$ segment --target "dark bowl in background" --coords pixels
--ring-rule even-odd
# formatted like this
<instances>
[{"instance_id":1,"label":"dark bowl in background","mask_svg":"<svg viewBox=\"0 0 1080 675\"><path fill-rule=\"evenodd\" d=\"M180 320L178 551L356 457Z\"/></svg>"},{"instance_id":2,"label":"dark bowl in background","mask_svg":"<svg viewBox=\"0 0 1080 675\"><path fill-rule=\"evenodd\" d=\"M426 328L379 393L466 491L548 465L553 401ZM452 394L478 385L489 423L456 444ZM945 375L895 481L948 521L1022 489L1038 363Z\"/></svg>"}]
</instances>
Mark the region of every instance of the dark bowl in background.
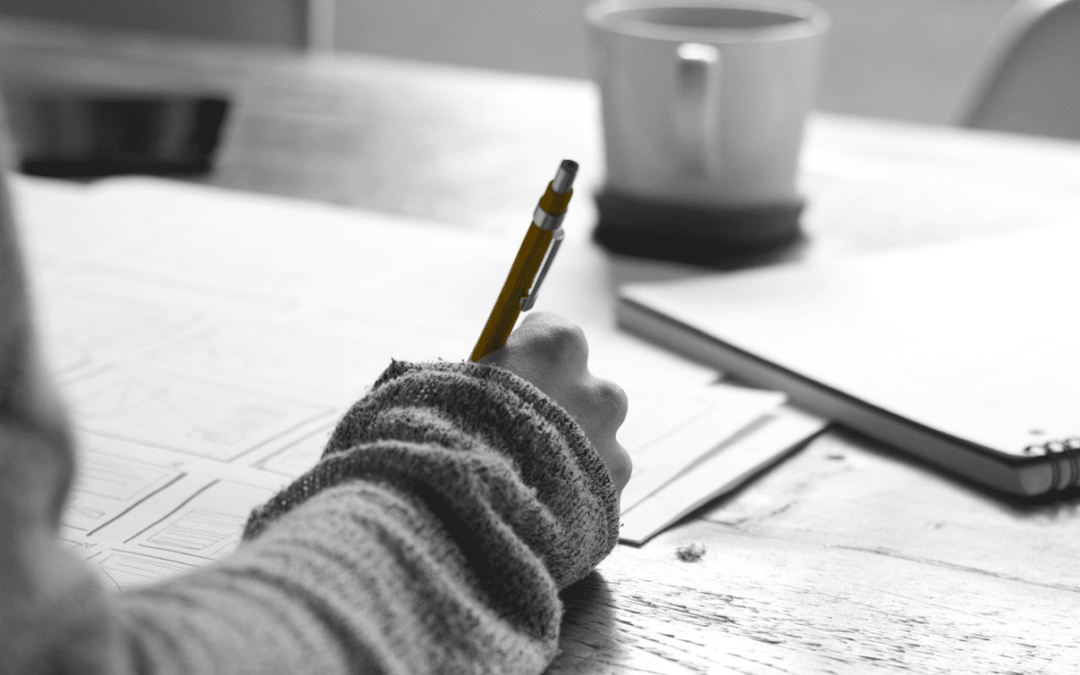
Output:
<instances>
[{"instance_id":1,"label":"dark bowl in background","mask_svg":"<svg viewBox=\"0 0 1080 675\"><path fill-rule=\"evenodd\" d=\"M205 173L211 169L229 107L224 97L195 95L133 95L104 92L50 92L4 91L4 100L9 124L21 171L28 174L55 177L87 177L139 173L162 175Z\"/></svg>"}]
</instances>

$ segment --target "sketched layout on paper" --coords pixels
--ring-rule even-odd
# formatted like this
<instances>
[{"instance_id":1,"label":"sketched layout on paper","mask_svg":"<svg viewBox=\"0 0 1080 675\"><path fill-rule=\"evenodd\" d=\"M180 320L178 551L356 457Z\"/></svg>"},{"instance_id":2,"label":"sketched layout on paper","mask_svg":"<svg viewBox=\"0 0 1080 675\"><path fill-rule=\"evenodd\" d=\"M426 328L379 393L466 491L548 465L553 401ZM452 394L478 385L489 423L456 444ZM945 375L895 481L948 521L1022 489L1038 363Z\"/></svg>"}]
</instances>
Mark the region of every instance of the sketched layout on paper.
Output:
<instances>
[{"instance_id":1,"label":"sketched layout on paper","mask_svg":"<svg viewBox=\"0 0 1080 675\"><path fill-rule=\"evenodd\" d=\"M149 361L191 372L225 372L317 391L334 399L358 395L388 364L395 345L386 340L370 339L371 332L348 335L297 329L279 323L227 320L203 327L180 338L154 346L145 356Z\"/></svg>"},{"instance_id":2,"label":"sketched layout on paper","mask_svg":"<svg viewBox=\"0 0 1080 675\"><path fill-rule=\"evenodd\" d=\"M63 524L71 528L91 533L107 524L133 508L148 497L174 482L184 474L179 470L85 448L81 455L70 497L61 518Z\"/></svg>"},{"instance_id":3,"label":"sketched layout on paper","mask_svg":"<svg viewBox=\"0 0 1080 675\"><path fill-rule=\"evenodd\" d=\"M297 477L314 467L321 457L330 436L332 428L324 428L301 438L283 448L258 464L258 468L291 478Z\"/></svg>"},{"instance_id":4,"label":"sketched layout on paper","mask_svg":"<svg viewBox=\"0 0 1080 675\"><path fill-rule=\"evenodd\" d=\"M328 408L242 390L231 385L198 380L177 374L131 365L104 368L82 379L65 383L63 389L73 408L76 426L97 434L225 462L232 460L302 424L331 412Z\"/></svg>"},{"instance_id":5,"label":"sketched layout on paper","mask_svg":"<svg viewBox=\"0 0 1080 675\"><path fill-rule=\"evenodd\" d=\"M61 522L61 527L59 528L58 539L62 548L71 552L81 560L86 561L92 559L101 552L102 548L100 544L93 542L85 541L85 532L73 532L65 525Z\"/></svg>"},{"instance_id":6,"label":"sketched layout on paper","mask_svg":"<svg viewBox=\"0 0 1080 675\"><path fill-rule=\"evenodd\" d=\"M243 528L252 509L274 496L274 490L227 480L216 480L207 485L166 516L124 543L142 551L154 551L189 556L194 564L224 557L239 543Z\"/></svg>"},{"instance_id":7,"label":"sketched layout on paper","mask_svg":"<svg viewBox=\"0 0 1080 675\"><path fill-rule=\"evenodd\" d=\"M42 296L39 306L39 316L50 364L55 374L63 374L82 366L98 361L111 352L130 351L147 345L196 324L202 315L196 310L162 303L150 304L133 299L57 288Z\"/></svg>"},{"instance_id":8,"label":"sketched layout on paper","mask_svg":"<svg viewBox=\"0 0 1080 675\"><path fill-rule=\"evenodd\" d=\"M124 551L111 551L98 564L99 570L120 590L158 581L195 569L197 565L167 558L145 555Z\"/></svg>"},{"instance_id":9,"label":"sketched layout on paper","mask_svg":"<svg viewBox=\"0 0 1080 675\"><path fill-rule=\"evenodd\" d=\"M48 372L54 376L60 376L89 367L94 363L90 354L76 347L55 340L45 339L42 346L44 359Z\"/></svg>"}]
</instances>

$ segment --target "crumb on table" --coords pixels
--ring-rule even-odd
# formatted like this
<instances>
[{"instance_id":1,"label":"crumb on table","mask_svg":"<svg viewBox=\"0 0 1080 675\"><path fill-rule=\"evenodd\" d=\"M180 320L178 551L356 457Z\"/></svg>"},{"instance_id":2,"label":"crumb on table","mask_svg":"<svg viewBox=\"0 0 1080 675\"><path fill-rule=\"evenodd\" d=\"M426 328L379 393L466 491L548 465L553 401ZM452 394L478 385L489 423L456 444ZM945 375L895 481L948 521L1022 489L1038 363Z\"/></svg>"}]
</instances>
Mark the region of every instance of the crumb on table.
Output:
<instances>
[{"instance_id":1,"label":"crumb on table","mask_svg":"<svg viewBox=\"0 0 1080 675\"><path fill-rule=\"evenodd\" d=\"M695 542L688 545L679 547L676 552L678 559L684 562L697 562L703 557L706 551L704 546Z\"/></svg>"}]
</instances>

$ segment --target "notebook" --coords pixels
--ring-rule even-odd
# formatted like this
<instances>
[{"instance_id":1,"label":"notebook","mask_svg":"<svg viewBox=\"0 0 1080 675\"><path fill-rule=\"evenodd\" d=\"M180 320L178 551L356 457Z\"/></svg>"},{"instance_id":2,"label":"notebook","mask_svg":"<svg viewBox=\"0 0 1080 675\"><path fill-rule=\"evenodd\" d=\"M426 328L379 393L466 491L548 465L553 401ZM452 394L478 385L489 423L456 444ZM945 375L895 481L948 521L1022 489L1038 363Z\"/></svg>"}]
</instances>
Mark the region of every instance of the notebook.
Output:
<instances>
[{"instance_id":1,"label":"notebook","mask_svg":"<svg viewBox=\"0 0 1080 675\"><path fill-rule=\"evenodd\" d=\"M808 263L661 283L627 285L621 290L617 313L620 326L711 365L744 382L786 392L791 403L996 490L1028 497L1080 485L1080 277L1076 272L1080 249L1080 227L1056 227L878 254L837 262Z\"/></svg>"}]
</instances>

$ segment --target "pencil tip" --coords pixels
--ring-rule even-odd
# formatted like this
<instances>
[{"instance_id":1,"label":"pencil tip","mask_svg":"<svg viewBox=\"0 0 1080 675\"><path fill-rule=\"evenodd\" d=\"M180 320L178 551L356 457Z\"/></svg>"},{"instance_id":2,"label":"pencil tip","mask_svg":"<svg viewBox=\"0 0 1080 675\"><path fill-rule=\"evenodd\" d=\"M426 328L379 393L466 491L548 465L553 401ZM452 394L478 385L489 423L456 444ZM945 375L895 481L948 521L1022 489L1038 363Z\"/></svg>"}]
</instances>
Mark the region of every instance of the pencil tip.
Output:
<instances>
[{"instance_id":1,"label":"pencil tip","mask_svg":"<svg viewBox=\"0 0 1080 675\"><path fill-rule=\"evenodd\" d=\"M552 187L553 191L559 194L566 194L569 190L576 176L579 166L577 162L572 160L567 159L562 161L553 181Z\"/></svg>"}]
</instances>

